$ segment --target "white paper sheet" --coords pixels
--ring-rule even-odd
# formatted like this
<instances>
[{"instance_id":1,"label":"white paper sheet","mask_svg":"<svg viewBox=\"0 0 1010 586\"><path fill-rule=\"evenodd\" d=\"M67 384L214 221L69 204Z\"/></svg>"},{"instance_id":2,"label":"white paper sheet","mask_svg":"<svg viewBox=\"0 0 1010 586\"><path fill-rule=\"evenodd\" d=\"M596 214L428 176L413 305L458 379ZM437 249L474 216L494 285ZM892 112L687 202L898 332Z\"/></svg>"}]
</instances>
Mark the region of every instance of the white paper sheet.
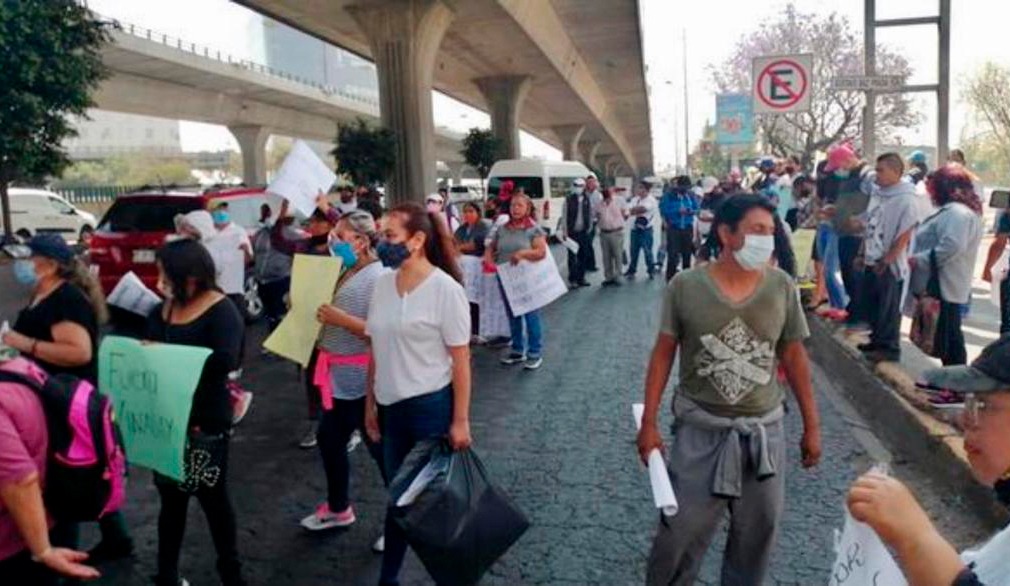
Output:
<instances>
[{"instance_id":1,"label":"white paper sheet","mask_svg":"<svg viewBox=\"0 0 1010 586\"><path fill-rule=\"evenodd\" d=\"M578 254L580 246L578 243L569 237L566 236L562 241L562 245L566 248L573 254Z\"/></svg>"},{"instance_id":2,"label":"white paper sheet","mask_svg":"<svg viewBox=\"0 0 1010 586\"><path fill-rule=\"evenodd\" d=\"M661 509L664 515L668 517L675 516L679 510L679 504L675 496L663 456L658 449L654 449L648 456L648 471L656 508ZM637 430L641 431L641 422L644 412L644 404L634 403L632 407Z\"/></svg>"},{"instance_id":3,"label":"white paper sheet","mask_svg":"<svg viewBox=\"0 0 1010 586\"><path fill-rule=\"evenodd\" d=\"M560 274L553 257L550 255L537 262L521 261L516 265L506 263L498 265L498 273L513 315L520 316L543 307L565 294L568 290Z\"/></svg>"},{"instance_id":4,"label":"white paper sheet","mask_svg":"<svg viewBox=\"0 0 1010 586\"><path fill-rule=\"evenodd\" d=\"M108 304L147 318L150 313L161 301L160 297L144 285L136 274L131 271L125 274L116 285L107 299Z\"/></svg>"},{"instance_id":5,"label":"white paper sheet","mask_svg":"<svg viewBox=\"0 0 1010 586\"><path fill-rule=\"evenodd\" d=\"M336 180L336 175L326 165L307 145L304 141L296 140L275 177L266 190L286 199L300 212L306 216L310 216L317 206L315 202L320 192L326 193Z\"/></svg>"}]
</instances>

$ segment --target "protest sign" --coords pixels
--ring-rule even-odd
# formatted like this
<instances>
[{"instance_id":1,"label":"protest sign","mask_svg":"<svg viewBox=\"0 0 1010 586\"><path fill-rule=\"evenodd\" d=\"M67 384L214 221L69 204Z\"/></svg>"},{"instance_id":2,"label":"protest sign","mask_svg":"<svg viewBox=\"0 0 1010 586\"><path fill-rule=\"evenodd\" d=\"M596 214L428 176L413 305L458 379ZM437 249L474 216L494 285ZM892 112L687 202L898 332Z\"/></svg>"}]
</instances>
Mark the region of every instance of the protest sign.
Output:
<instances>
[{"instance_id":1,"label":"protest sign","mask_svg":"<svg viewBox=\"0 0 1010 586\"><path fill-rule=\"evenodd\" d=\"M671 517L676 515L679 510L679 504L676 498L662 452L655 448L648 456L648 469L655 507L661 510L664 516ZM644 404L638 403L632 403L633 415L637 430L641 431L641 423L644 412Z\"/></svg>"},{"instance_id":2,"label":"protest sign","mask_svg":"<svg viewBox=\"0 0 1010 586\"><path fill-rule=\"evenodd\" d=\"M146 287L135 273L129 270L120 280L113 289L107 299L108 304L147 318L150 313L161 301L158 295Z\"/></svg>"},{"instance_id":3,"label":"protest sign","mask_svg":"<svg viewBox=\"0 0 1010 586\"><path fill-rule=\"evenodd\" d=\"M304 141L296 140L284 162L267 188L267 192L276 194L288 200L300 212L306 216L310 216L316 207L316 200L320 192L326 193L336 180L336 175L308 146Z\"/></svg>"},{"instance_id":4,"label":"protest sign","mask_svg":"<svg viewBox=\"0 0 1010 586\"><path fill-rule=\"evenodd\" d=\"M339 258L330 256L318 256L298 254L294 258L292 271L290 295L291 307L282 321L264 343L264 347L275 354L282 356L307 367L314 347L321 329L321 325L316 318L316 313L320 305L331 303L333 294L341 271L342 263Z\"/></svg>"},{"instance_id":5,"label":"protest sign","mask_svg":"<svg viewBox=\"0 0 1010 586\"><path fill-rule=\"evenodd\" d=\"M508 302L513 314L519 316L544 307L567 292L567 288L561 277L553 257L549 255L542 260L535 262L522 261L515 265L508 263L498 265L498 271Z\"/></svg>"},{"instance_id":6,"label":"protest sign","mask_svg":"<svg viewBox=\"0 0 1010 586\"><path fill-rule=\"evenodd\" d=\"M133 464L143 466L180 481L184 478L184 456L192 399L203 371L204 364L212 351L206 348L167 344L144 344L134 339L108 335L102 342L99 352L99 389L112 398L118 424L122 433L128 461Z\"/></svg>"},{"instance_id":7,"label":"protest sign","mask_svg":"<svg viewBox=\"0 0 1010 586\"><path fill-rule=\"evenodd\" d=\"M813 250L815 243L816 231L812 229L799 229L792 234L792 245L796 261L796 275L801 278L807 274Z\"/></svg>"},{"instance_id":8,"label":"protest sign","mask_svg":"<svg viewBox=\"0 0 1010 586\"><path fill-rule=\"evenodd\" d=\"M479 325L478 334L485 339L499 338L503 337L507 338L511 336L511 332L504 301L499 284L497 274L482 273L478 292L479 318Z\"/></svg>"},{"instance_id":9,"label":"protest sign","mask_svg":"<svg viewBox=\"0 0 1010 586\"><path fill-rule=\"evenodd\" d=\"M907 583L899 567L876 533L867 525L856 521L846 509L843 529L840 534L836 531L835 542L836 558L829 581L829 586L905 586Z\"/></svg>"},{"instance_id":10,"label":"protest sign","mask_svg":"<svg viewBox=\"0 0 1010 586\"><path fill-rule=\"evenodd\" d=\"M483 281L483 260L479 257L464 255L459 256L460 265L463 276L463 283L468 299L471 303L479 303L480 297L480 291Z\"/></svg>"}]
</instances>

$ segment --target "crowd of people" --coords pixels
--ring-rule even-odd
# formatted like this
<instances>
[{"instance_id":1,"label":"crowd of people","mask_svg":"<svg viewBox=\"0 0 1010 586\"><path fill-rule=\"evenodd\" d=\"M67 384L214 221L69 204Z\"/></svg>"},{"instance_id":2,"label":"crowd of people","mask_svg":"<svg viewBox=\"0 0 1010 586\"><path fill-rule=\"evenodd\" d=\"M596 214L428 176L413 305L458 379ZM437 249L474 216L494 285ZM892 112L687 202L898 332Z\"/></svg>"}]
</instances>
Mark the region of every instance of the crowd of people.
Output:
<instances>
[{"instance_id":1,"label":"crowd of people","mask_svg":"<svg viewBox=\"0 0 1010 586\"><path fill-rule=\"evenodd\" d=\"M720 520L728 514L731 521L722 570L723 584L760 584L767 574L785 503L786 391L793 393L802 419L801 465L815 467L821 458L820 424L804 342L809 333L805 309L869 334L861 349L871 361L899 359L901 313L915 314L918 327L912 340L945 364L922 383L938 403L963 405L967 450L974 472L1010 506L1010 412L1010 337L994 344L969 368L961 324L969 302L975 261L983 232L981 193L961 154L931 172L920 152L907 161L893 152L868 163L849 144L837 144L817 167L806 171L798 158L760 160L746 175L639 181L630 195L592 175L573 180L556 237L567 247L568 282L573 290L588 286L599 246L604 288L635 278L642 258L648 278L666 275L659 332L648 366L643 419L636 446L644 462L656 448L667 452L681 512L660 519L648 564L648 584L693 584ZM230 220L226 204L177 218L177 234L156 253L160 302L137 335L144 340L203 347L211 352L199 379L189 419L187 452L199 450L220 473L211 478L153 476L160 500L156 585L188 584L178 570L189 500L196 497L208 521L223 585L245 584L227 473L231 437L253 399L240 383L246 343L243 287L247 266L258 283L268 328L275 328L286 313L294 254L339 257L342 269L330 302L313 309L322 329L303 377L308 418L300 447L319 449L327 492L300 524L310 532L355 524L348 452L363 442L388 486L413 448L427 439L444 438L454 451L470 447L471 349L478 344L503 345L502 363L536 371L543 363L543 317L539 310L516 315L501 289L509 336L485 341L478 326L491 310L468 299L459 258L472 256L492 276L500 265L542 261L552 253L530 197L506 180L492 200L454 205L444 191L384 210L369 190L340 189L335 202L321 194L303 229L296 226L285 202L276 214L266 205L253 238ZM42 503L47 448L46 413L34 392L0 382L0 578L19 584L56 584L60 576L83 580L98 576L92 565L132 554L133 546L123 515L115 510L98 519L103 539L87 555L79 551L78 523L48 518ZM57 235L33 237L14 265L17 280L32 289L32 298L1 342L20 356L0 358L0 368L40 379L65 373L97 384L98 341L109 312L95 278ZM900 554L905 574L916 584L993 584L994 556L985 549L958 556L900 482L873 472L857 480L849 495L849 509ZM389 513L372 548L383 556L379 584L397 584L408 543L403 531ZM982 278L1001 282L1003 332L1010 331L1005 252L1010 231L1010 215L1003 215ZM658 425L663 393L679 357L679 389L671 403L675 418L668 448ZM812 270L803 275L792 243L801 229L810 232ZM812 292L804 309L800 290L804 281Z\"/></svg>"}]
</instances>

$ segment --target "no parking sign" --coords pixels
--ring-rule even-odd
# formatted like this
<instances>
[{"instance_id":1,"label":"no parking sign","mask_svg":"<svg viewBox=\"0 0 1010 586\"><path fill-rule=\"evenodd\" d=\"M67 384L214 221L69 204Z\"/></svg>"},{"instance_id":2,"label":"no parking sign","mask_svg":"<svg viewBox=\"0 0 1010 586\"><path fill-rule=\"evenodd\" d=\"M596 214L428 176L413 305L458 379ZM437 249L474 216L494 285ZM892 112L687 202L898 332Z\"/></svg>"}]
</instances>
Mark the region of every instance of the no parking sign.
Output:
<instances>
[{"instance_id":1,"label":"no parking sign","mask_svg":"<svg viewBox=\"0 0 1010 586\"><path fill-rule=\"evenodd\" d=\"M752 89L753 112L759 114L777 114L809 111L810 105L810 97L813 81L812 71L813 65L813 54L802 54L798 55L756 57L753 62Z\"/></svg>"}]
</instances>

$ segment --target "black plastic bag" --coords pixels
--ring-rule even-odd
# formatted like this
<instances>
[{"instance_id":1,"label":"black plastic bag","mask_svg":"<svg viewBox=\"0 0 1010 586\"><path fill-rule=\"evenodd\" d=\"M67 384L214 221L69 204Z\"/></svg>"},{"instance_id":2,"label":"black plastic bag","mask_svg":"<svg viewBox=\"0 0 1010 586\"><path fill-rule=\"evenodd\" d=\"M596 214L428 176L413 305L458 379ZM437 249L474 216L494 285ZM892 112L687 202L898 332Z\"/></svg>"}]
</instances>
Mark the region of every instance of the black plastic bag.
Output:
<instances>
[{"instance_id":1,"label":"black plastic bag","mask_svg":"<svg viewBox=\"0 0 1010 586\"><path fill-rule=\"evenodd\" d=\"M453 451L442 439L420 442L408 455L390 486L390 515L405 532L407 541L437 584L445 586L468 585L476 583L490 567L529 528L529 521L504 492L491 483L481 462L472 450ZM397 506L398 502L416 478L430 464L427 472L431 478L409 505Z\"/></svg>"}]
</instances>

